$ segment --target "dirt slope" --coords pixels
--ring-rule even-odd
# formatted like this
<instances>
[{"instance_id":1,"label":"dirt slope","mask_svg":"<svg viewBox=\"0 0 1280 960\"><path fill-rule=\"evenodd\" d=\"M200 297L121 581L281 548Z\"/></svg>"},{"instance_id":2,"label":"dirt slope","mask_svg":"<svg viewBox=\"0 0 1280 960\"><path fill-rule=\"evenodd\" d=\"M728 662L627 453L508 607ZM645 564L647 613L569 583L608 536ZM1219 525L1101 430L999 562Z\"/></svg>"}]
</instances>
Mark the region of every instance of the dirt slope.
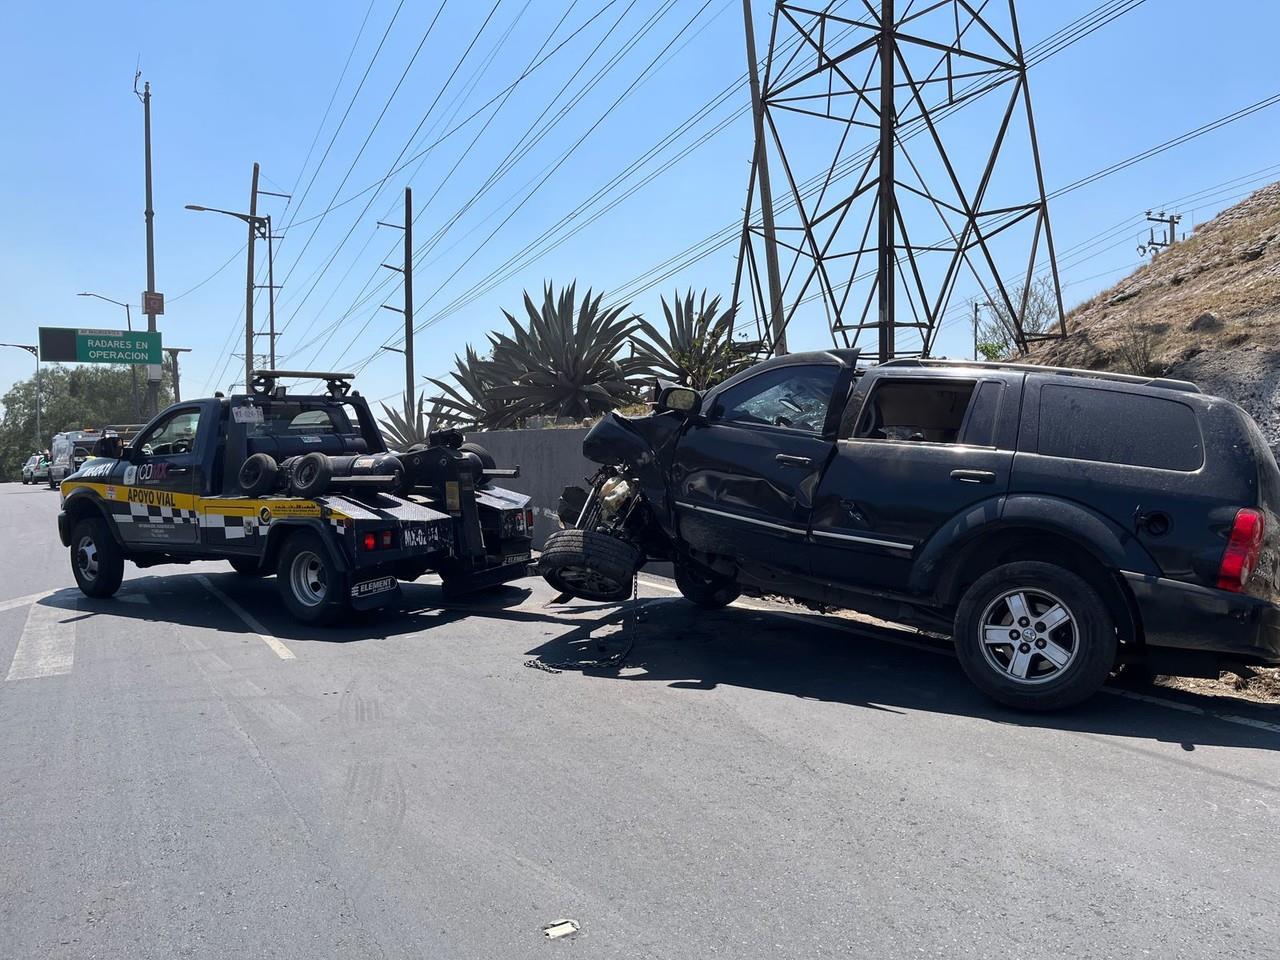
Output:
<instances>
[{"instance_id":1,"label":"dirt slope","mask_svg":"<svg viewBox=\"0 0 1280 960\"><path fill-rule=\"evenodd\" d=\"M1280 183L1274 183L1199 226L1187 239L1172 246L1124 280L1072 310L1067 319L1068 338L1041 344L1031 351L1032 362L1192 379L1207 391L1233 399L1255 417L1276 449L1280 449L1280 221Z\"/></svg>"}]
</instances>

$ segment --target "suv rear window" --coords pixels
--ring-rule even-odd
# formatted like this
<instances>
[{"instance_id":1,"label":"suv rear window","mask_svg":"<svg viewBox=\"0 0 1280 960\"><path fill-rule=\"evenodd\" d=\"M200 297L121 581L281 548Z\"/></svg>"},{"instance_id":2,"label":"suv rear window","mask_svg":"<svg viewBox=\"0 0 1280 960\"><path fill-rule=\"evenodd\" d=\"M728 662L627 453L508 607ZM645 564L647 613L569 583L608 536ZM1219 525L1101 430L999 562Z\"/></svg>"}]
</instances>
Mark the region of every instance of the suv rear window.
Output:
<instances>
[{"instance_id":1,"label":"suv rear window","mask_svg":"<svg viewBox=\"0 0 1280 960\"><path fill-rule=\"evenodd\" d=\"M1203 442L1195 412L1184 403L1160 397L1098 388L1046 383L1041 389L1038 451L1040 455L1193 472L1203 465Z\"/></svg>"}]
</instances>

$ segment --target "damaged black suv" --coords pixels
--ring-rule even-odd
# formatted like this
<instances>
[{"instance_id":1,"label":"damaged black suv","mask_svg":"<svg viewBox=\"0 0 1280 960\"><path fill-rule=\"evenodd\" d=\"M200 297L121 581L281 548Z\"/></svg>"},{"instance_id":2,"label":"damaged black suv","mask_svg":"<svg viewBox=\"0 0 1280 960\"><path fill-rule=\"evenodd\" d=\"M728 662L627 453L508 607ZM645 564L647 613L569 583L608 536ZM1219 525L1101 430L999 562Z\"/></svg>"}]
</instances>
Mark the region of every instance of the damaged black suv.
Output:
<instances>
[{"instance_id":1,"label":"damaged black suv","mask_svg":"<svg viewBox=\"0 0 1280 960\"><path fill-rule=\"evenodd\" d=\"M654 414L640 418L607 415L584 439L584 455L601 466L589 490L567 489L559 510L566 527L547 540L538 569L556 589L591 600L627 596L635 571L648 560L671 560L683 595L704 607L723 606L742 593L789 596L812 604L849 608L953 636L963 670L980 689L1005 705L1053 710L1094 694L1118 663L1140 663L1182 674L1209 674L1223 657L1250 663L1280 662L1280 616L1277 556L1280 469L1258 428L1240 408L1187 382L1023 365L901 360L860 370L855 349L787 355L757 365L705 393L663 383L656 390Z\"/></svg>"}]
</instances>

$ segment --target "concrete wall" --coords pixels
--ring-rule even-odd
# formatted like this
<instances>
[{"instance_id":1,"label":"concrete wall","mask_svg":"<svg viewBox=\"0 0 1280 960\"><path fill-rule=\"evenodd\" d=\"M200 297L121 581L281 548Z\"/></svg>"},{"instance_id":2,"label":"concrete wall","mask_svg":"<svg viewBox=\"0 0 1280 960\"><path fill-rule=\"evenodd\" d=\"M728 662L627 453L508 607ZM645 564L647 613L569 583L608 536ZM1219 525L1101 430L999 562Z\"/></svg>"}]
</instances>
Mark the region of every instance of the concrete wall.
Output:
<instances>
[{"instance_id":1,"label":"concrete wall","mask_svg":"<svg viewBox=\"0 0 1280 960\"><path fill-rule=\"evenodd\" d=\"M514 480L496 480L497 485L531 495L535 514L534 547L540 548L544 539L559 526L555 510L564 486L575 484L585 487L587 478L594 474L598 466L585 459L581 452L582 442L588 428L567 428L495 431L468 433L468 439L482 445L492 453L499 467L521 467L521 476Z\"/></svg>"}]
</instances>

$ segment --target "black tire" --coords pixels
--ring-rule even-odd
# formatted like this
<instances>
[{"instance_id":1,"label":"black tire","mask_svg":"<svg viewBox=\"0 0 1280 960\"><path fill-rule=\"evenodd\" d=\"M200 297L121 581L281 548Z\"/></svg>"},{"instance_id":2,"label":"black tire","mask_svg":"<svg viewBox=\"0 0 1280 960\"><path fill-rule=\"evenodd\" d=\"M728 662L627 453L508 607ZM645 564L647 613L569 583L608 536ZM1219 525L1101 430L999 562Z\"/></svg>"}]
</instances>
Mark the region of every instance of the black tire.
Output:
<instances>
[{"instance_id":1,"label":"black tire","mask_svg":"<svg viewBox=\"0 0 1280 960\"><path fill-rule=\"evenodd\" d=\"M332 466L327 456L319 451L305 454L293 467L290 476L290 487L297 496L310 499L320 495L327 489L332 478Z\"/></svg>"},{"instance_id":2,"label":"black tire","mask_svg":"<svg viewBox=\"0 0 1280 960\"><path fill-rule=\"evenodd\" d=\"M238 477L238 482L245 496L256 497L272 491L277 485L279 474L279 466L273 457L264 453L257 453L248 457L241 466Z\"/></svg>"},{"instance_id":3,"label":"black tire","mask_svg":"<svg viewBox=\"0 0 1280 960\"><path fill-rule=\"evenodd\" d=\"M1115 622L1100 592L1080 575L1046 562L1024 561L1001 565L981 577L962 597L955 619L954 639L960 664L971 681L986 695L1007 706L1029 711L1049 711L1076 705L1094 694L1102 686L1117 661L1118 641Z\"/></svg>"},{"instance_id":4,"label":"black tire","mask_svg":"<svg viewBox=\"0 0 1280 960\"><path fill-rule=\"evenodd\" d=\"M309 530L299 530L289 537L279 555L276 572L278 589L284 605L297 620L310 625L325 625L333 622L348 609L347 585L326 547L317 534Z\"/></svg>"},{"instance_id":5,"label":"black tire","mask_svg":"<svg viewBox=\"0 0 1280 960\"><path fill-rule=\"evenodd\" d=\"M252 557L233 557L228 559L228 563L237 574L248 577L261 577L266 575L270 572L263 568L258 558Z\"/></svg>"},{"instance_id":6,"label":"black tire","mask_svg":"<svg viewBox=\"0 0 1280 960\"><path fill-rule=\"evenodd\" d=\"M699 607L710 610L722 608L736 600L741 593L734 580L694 566L688 563L677 562L674 566L676 584L682 595Z\"/></svg>"},{"instance_id":7,"label":"black tire","mask_svg":"<svg viewBox=\"0 0 1280 960\"><path fill-rule=\"evenodd\" d=\"M587 600L606 601L625 599L631 595L634 575L643 559L639 550L624 541L597 532L578 529L564 529L551 534L544 543L537 571L558 591Z\"/></svg>"},{"instance_id":8,"label":"black tire","mask_svg":"<svg viewBox=\"0 0 1280 960\"><path fill-rule=\"evenodd\" d=\"M77 522L72 531L70 549L71 566L78 586L85 595L94 598L106 598L112 596L121 585L124 569L124 559L122 550L112 537L105 520L100 517L87 517Z\"/></svg>"},{"instance_id":9,"label":"black tire","mask_svg":"<svg viewBox=\"0 0 1280 960\"><path fill-rule=\"evenodd\" d=\"M496 468L496 461L492 454L484 447L479 444L471 442L463 442L459 448L459 452L473 454L479 461L482 467L486 469L492 469Z\"/></svg>"}]
</instances>

